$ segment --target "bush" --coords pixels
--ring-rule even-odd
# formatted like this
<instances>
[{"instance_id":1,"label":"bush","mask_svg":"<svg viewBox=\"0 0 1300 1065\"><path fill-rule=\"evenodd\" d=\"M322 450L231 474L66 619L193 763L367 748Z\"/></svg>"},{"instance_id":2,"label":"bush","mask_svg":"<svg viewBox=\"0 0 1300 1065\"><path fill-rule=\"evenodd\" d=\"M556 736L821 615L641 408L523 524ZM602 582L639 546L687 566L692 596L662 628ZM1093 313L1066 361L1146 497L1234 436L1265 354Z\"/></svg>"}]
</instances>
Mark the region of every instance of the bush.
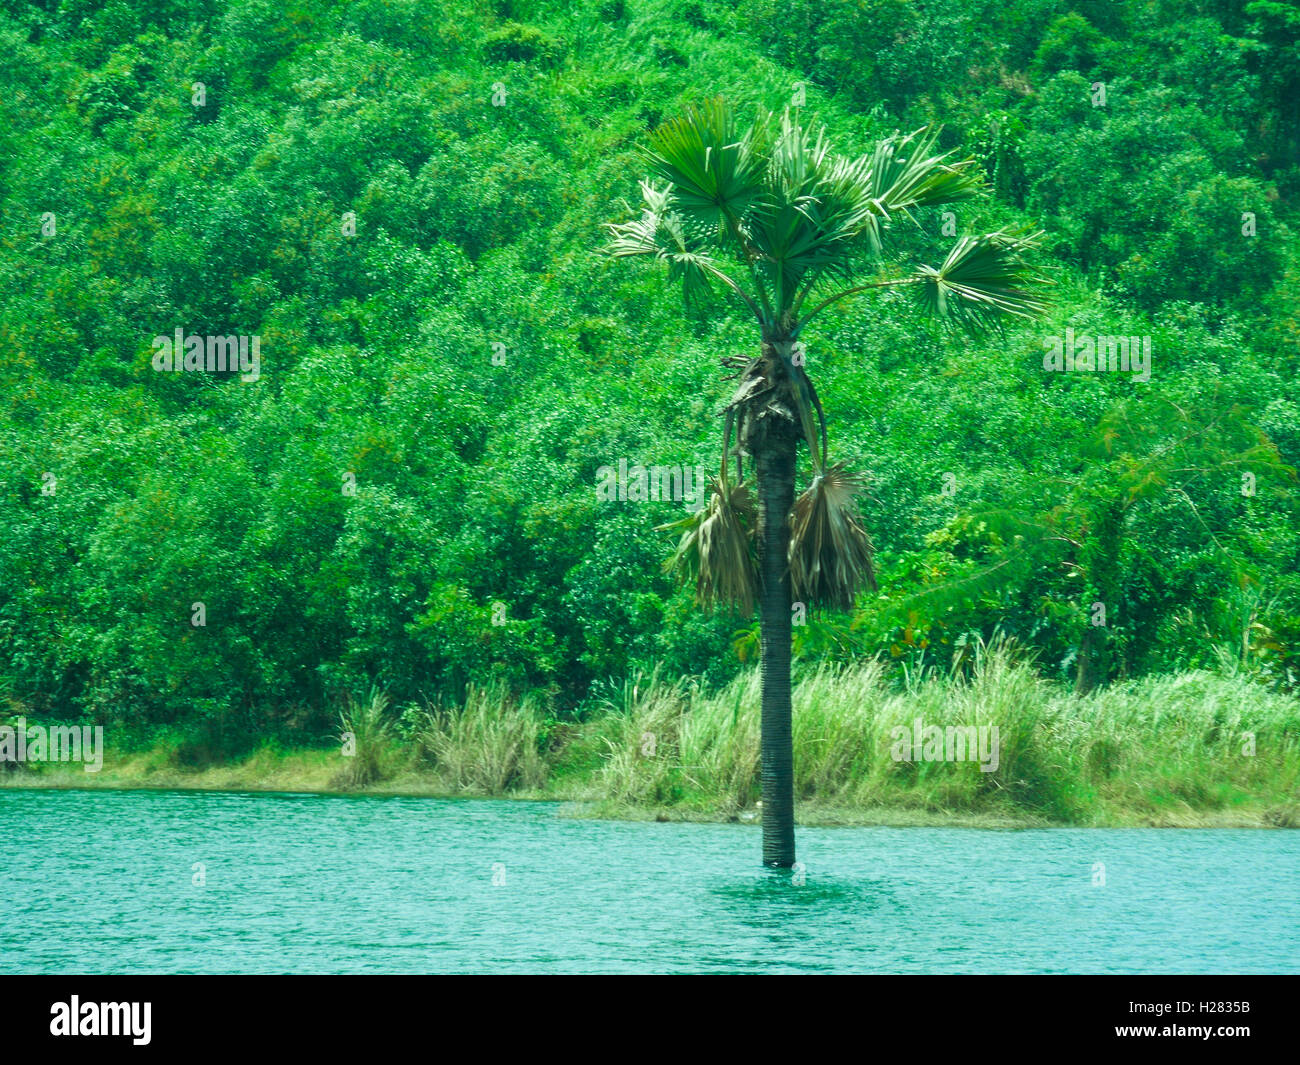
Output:
<instances>
[{"instance_id":1,"label":"bush","mask_svg":"<svg viewBox=\"0 0 1300 1065\"><path fill-rule=\"evenodd\" d=\"M565 49L561 41L536 27L515 22L507 22L504 26L488 35L484 44L484 56L491 62L537 62L544 66L554 66L564 57Z\"/></svg>"},{"instance_id":2,"label":"bush","mask_svg":"<svg viewBox=\"0 0 1300 1065\"><path fill-rule=\"evenodd\" d=\"M390 763L393 750L393 723L388 714L389 701L388 696L373 690L368 700L362 704L352 700L339 716L343 732L339 739L344 743L345 768L331 780L331 787L350 789L363 788L383 780L390 772ZM349 743L352 747L352 754L348 754Z\"/></svg>"},{"instance_id":3,"label":"bush","mask_svg":"<svg viewBox=\"0 0 1300 1065\"><path fill-rule=\"evenodd\" d=\"M540 751L545 729L545 717L535 697L530 696L517 703L503 686L482 687L470 685L463 709L430 708L427 727L418 737L443 782L457 790L487 795L538 789L544 784L547 775Z\"/></svg>"}]
</instances>

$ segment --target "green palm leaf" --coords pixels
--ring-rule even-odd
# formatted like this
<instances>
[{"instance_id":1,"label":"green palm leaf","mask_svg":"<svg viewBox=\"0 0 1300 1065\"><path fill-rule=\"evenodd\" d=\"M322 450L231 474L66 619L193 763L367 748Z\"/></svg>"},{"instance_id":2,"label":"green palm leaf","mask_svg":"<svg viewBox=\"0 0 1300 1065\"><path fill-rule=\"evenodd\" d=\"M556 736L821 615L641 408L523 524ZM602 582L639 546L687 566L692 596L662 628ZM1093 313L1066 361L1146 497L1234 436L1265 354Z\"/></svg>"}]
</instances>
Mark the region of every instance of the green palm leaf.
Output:
<instances>
[{"instance_id":1,"label":"green palm leaf","mask_svg":"<svg viewBox=\"0 0 1300 1065\"><path fill-rule=\"evenodd\" d=\"M848 275L855 242L874 229L877 206L871 201L866 161L849 160L830 154L824 127L801 127L788 111L782 117L779 132L772 145L765 193L755 200L751 226L753 245L762 253L761 267L773 286L777 306L790 306L797 288L811 275L827 272Z\"/></svg>"},{"instance_id":2,"label":"green palm leaf","mask_svg":"<svg viewBox=\"0 0 1300 1065\"><path fill-rule=\"evenodd\" d=\"M965 237L958 241L939 268L924 266L917 268L915 279L919 284L921 308L926 315L942 322L976 330L999 326L1006 317L1036 318L1045 311L1045 302L1033 289L1049 282L1036 274L1023 258L1023 252L1032 247L1041 234L1017 230L1003 230L989 234Z\"/></svg>"},{"instance_id":3,"label":"green palm leaf","mask_svg":"<svg viewBox=\"0 0 1300 1065\"><path fill-rule=\"evenodd\" d=\"M668 183L674 200L681 214L711 224L720 235L735 227L761 191L763 156L756 148L763 135L765 123L760 121L741 134L731 108L719 97L695 107L689 107L684 114L660 126L650 137L646 155L655 174Z\"/></svg>"},{"instance_id":4,"label":"green palm leaf","mask_svg":"<svg viewBox=\"0 0 1300 1065\"><path fill-rule=\"evenodd\" d=\"M952 153L936 153L935 148L939 134L937 129L922 129L903 136L896 134L879 142L871 155L869 164L871 195L884 213L936 206L968 199L977 194L981 187L981 179L970 169L974 160L968 159L953 163L946 162Z\"/></svg>"},{"instance_id":5,"label":"green palm leaf","mask_svg":"<svg viewBox=\"0 0 1300 1065\"><path fill-rule=\"evenodd\" d=\"M734 288L734 284L721 270L700 241L692 240L682 219L673 209L675 202L670 193L643 181L641 187L645 205L639 217L623 223L605 225L613 237L607 249L614 257L651 256L668 262L670 280L681 281L687 301L705 296L710 292L710 278L716 277Z\"/></svg>"}]
</instances>

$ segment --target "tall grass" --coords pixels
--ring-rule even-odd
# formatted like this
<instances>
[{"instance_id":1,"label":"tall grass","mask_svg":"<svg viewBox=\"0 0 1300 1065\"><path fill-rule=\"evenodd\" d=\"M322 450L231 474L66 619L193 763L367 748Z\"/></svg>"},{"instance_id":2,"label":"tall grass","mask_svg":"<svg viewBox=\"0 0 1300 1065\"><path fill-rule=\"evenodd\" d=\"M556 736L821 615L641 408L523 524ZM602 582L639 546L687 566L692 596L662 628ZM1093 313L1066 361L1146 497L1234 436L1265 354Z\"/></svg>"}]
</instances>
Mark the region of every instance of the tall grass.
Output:
<instances>
[{"instance_id":1,"label":"tall grass","mask_svg":"<svg viewBox=\"0 0 1300 1065\"><path fill-rule=\"evenodd\" d=\"M758 675L752 671L734 680L713 698L702 697L682 681L667 683L655 676L630 704L610 717L613 736L606 736L608 753L599 775L599 792L607 798L630 803L674 804L683 801L716 805L723 814L746 805L756 793L759 767L758 698Z\"/></svg>"},{"instance_id":2,"label":"tall grass","mask_svg":"<svg viewBox=\"0 0 1300 1065\"><path fill-rule=\"evenodd\" d=\"M953 672L919 671L901 674L878 661L808 669L798 674L792 691L796 794L803 810L899 810L1020 816L1072 824L1195 823L1198 816L1226 811L1228 820L1300 827L1300 701L1229 673L1190 672L1120 683L1083 698L1046 679L1006 640L981 645ZM760 791L760 682L757 670L746 671L718 690L706 691L693 679L667 679L657 670L609 689L581 721L557 722L540 696L515 697L502 687L470 687L464 705L408 708L399 733L382 693L348 705L339 720L355 741L355 754L329 784L353 790L386 783L451 794L546 796L606 800L622 805L752 819ZM928 761L914 753L896 758L895 729L910 734L917 718L925 726L996 726L999 740L996 771L982 772L979 760Z\"/></svg>"},{"instance_id":3,"label":"tall grass","mask_svg":"<svg viewBox=\"0 0 1300 1065\"><path fill-rule=\"evenodd\" d=\"M381 781L390 772L394 750L393 723L388 713L389 697L373 689L365 703L350 699L347 706L340 714L343 741L351 740L352 754L347 757L344 768L332 779L333 786L345 789L362 788Z\"/></svg>"},{"instance_id":4,"label":"tall grass","mask_svg":"<svg viewBox=\"0 0 1300 1065\"><path fill-rule=\"evenodd\" d=\"M547 772L539 749L547 719L537 699L530 695L517 702L501 686L481 687L470 685L462 708L431 707L427 712L427 724L417 737L442 782L459 791L489 795L540 788L545 781Z\"/></svg>"},{"instance_id":5,"label":"tall grass","mask_svg":"<svg viewBox=\"0 0 1300 1065\"><path fill-rule=\"evenodd\" d=\"M880 663L872 660L846 669L816 668L798 677L792 694L796 797L830 805L1024 813L1064 822L1100 821L1119 811L1153 816L1219 809L1254 802L1274 805L1274 823L1293 823L1300 812L1300 702L1239 679L1198 672L1140 680L1081 697L1045 680L1005 640L979 646L968 669L947 674L925 673L894 684ZM751 671L712 696L656 679L620 714L601 776L604 793L623 802L698 805L725 814L753 802L759 792L759 681ZM911 730L918 717L924 726L997 726L1000 750L996 772L983 772L978 761L894 760L893 729Z\"/></svg>"}]
</instances>

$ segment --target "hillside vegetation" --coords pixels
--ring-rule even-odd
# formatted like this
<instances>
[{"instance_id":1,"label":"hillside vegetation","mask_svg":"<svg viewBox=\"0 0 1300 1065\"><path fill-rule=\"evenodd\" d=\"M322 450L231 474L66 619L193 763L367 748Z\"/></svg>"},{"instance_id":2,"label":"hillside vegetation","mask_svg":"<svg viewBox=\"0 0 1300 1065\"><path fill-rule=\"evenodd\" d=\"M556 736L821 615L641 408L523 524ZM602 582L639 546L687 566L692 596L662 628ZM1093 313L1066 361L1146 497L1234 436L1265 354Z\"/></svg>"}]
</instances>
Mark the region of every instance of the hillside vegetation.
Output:
<instances>
[{"instance_id":1,"label":"hillside vegetation","mask_svg":"<svg viewBox=\"0 0 1300 1065\"><path fill-rule=\"evenodd\" d=\"M1085 659L1127 714L1143 745L1109 753L1098 738L1059 741L1101 797L1064 799L1055 763L1001 773L1040 790L1015 802L1069 820L1119 786L1213 805L1219 784L1143 784L1140 750L1173 758L1150 706L1194 687L1201 718L1177 724L1202 759L1246 703L1267 700L1271 796L1294 788L1300 648L1299 380L1300 6L1285 2L810 0L498 0L494 2L201 0L0 0L0 689L11 716L102 723L121 737L184 736L181 762L245 755L267 742L333 743L342 710L383 691L393 710L459 705L485 687L542 721L530 741L543 759L556 732L609 713L609 695L639 671L692 685L719 714L752 688L753 619L701 611L661 568L675 541L655 528L681 517L692 500L609 500L598 489L620 465L713 472L727 385L718 360L752 351L752 333L726 302L685 308L653 266L612 262L601 224L631 217L646 134L687 105L720 94L742 109L800 107L848 155L897 129L942 126L941 146L978 161L991 192L919 227L895 218L896 243L920 256L958 233L1025 224L1045 229L1037 263L1054 281L1049 319L969 342L929 328L889 289L840 302L805 339L838 453L869 474L862 515L876 545L879 591L795 627L806 721L872 734L919 668L968 676L977 645L1000 631L1034 654L1009 723L1057 719ZM690 802L690 781L648 779L635 723L600 750L606 791L630 802ZM1044 370L1055 338L1149 338L1151 374ZM800 755L803 793L875 803L883 748L846 742L847 767ZM188 336L256 338L257 362L234 369L157 370L158 343ZM706 793L741 808L754 773L737 716L709 738ZM971 767L906 785L917 804L972 805L986 781ZM451 766L456 743L445 737L420 755ZM1233 768L1221 786L1252 789Z\"/></svg>"}]
</instances>

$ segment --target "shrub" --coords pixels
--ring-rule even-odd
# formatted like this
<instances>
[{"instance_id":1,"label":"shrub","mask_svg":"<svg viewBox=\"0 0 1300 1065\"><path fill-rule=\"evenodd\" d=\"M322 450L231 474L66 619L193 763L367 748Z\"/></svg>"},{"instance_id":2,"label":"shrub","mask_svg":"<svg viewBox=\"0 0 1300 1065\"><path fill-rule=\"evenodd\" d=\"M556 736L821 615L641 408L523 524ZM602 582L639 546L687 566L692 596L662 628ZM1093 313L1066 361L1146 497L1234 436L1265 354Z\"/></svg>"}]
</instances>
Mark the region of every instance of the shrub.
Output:
<instances>
[{"instance_id":1,"label":"shrub","mask_svg":"<svg viewBox=\"0 0 1300 1065\"><path fill-rule=\"evenodd\" d=\"M340 715L345 749L350 738L353 751L345 767L331 782L331 787L348 788L363 788L384 779L388 774L390 757L393 747L392 722L387 713L389 702L388 696L373 690L368 700L362 703L350 699L347 708Z\"/></svg>"}]
</instances>

